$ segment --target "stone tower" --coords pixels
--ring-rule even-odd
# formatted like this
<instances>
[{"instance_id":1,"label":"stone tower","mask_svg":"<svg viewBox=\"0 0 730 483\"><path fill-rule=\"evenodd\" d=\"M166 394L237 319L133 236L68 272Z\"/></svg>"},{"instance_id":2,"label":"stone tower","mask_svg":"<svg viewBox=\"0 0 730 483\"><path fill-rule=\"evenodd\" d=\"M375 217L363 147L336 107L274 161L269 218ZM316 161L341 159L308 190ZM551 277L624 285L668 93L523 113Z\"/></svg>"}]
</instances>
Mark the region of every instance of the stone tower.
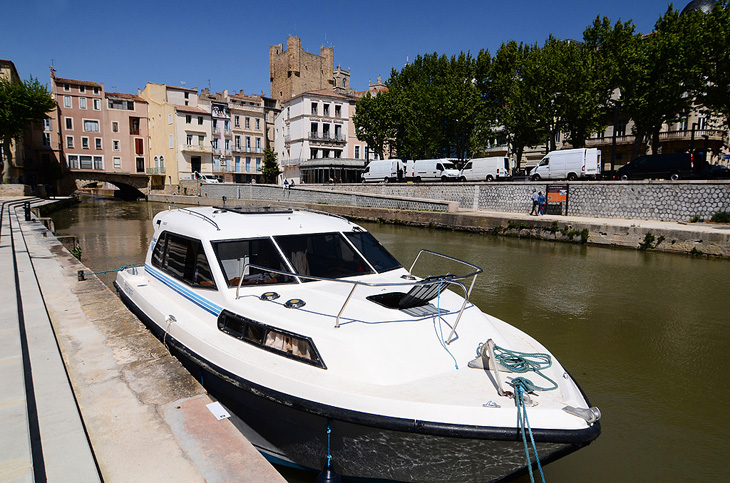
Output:
<instances>
[{"instance_id":1,"label":"stone tower","mask_svg":"<svg viewBox=\"0 0 730 483\"><path fill-rule=\"evenodd\" d=\"M326 89L334 89L334 53L332 47L321 47L319 55L307 52L302 49L300 37L288 36L285 51L281 43L270 46L270 79L271 97L282 103L292 97L307 91Z\"/></svg>"}]
</instances>

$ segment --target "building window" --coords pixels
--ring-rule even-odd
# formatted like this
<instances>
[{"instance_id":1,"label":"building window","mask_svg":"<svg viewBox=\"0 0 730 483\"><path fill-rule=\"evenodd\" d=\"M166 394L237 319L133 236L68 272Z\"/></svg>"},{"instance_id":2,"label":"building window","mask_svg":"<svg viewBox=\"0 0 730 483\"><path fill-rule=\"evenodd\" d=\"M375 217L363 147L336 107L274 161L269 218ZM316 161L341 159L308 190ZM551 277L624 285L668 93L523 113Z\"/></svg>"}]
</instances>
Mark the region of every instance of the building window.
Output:
<instances>
[{"instance_id":1,"label":"building window","mask_svg":"<svg viewBox=\"0 0 730 483\"><path fill-rule=\"evenodd\" d=\"M261 152L261 138L256 138L256 152Z\"/></svg>"},{"instance_id":2,"label":"building window","mask_svg":"<svg viewBox=\"0 0 730 483\"><path fill-rule=\"evenodd\" d=\"M117 121L113 121L112 124L112 132L119 132L119 124Z\"/></svg>"},{"instance_id":3,"label":"building window","mask_svg":"<svg viewBox=\"0 0 730 483\"><path fill-rule=\"evenodd\" d=\"M64 84L64 91L70 91L70 85L68 84Z\"/></svg>"},{"instance_id":4,"label":"building window","mask_svg":"<svg viewBox=\"0 0 730 483\"><path fill-rule=\"evenodd\" d=\"M697 123L697 129L702 130L708 129L707 128L707 118L706 116L702 116L698 118Z\"/></svg>"},{"instance_id":5,"label":"building window","mask_svg":"<svg viewBox=\"0 0 730 483\"><path fill-rule=\"evenodd\" d=\"M74 140L73 136L67 136L66 139L66 147L72 149L74 148Z\"/></svg>"},{"instance_id":6,"label":"building window","mask_svg":"<svg viewBox=\"0 0 730 483\"><path fill-rule=\"evenodd\" d=\"M93 156L94 168L95 169L99 170L103 170L104 169L103 158L102 156Z\"/></svg>"},{"instance_id":7,"label":"building window","mask_svg":"<svg viewBox=\"0 0 730 483\"><path fill-rule=\"evenodd\" d=\"M245 122L244 127L246 129L250 129L250 117L246 117L244 121Z\"/></svg>"},{"instance_id":8,"label":"building window","mask_svg":"<svg viewBox=\"0 0 730 483\"><path fill-rule=\"evenodd\" d=\"M43 146L50 146L51 142L51 134L49 133L43 133Z\"/></svg>"},{"instance_id":9,"label":"building window","mask_svg":"<svg viewBox=\"0 0 730 483\"><path fill-rule=\"evenodd\" d=\"M168 124L172 124L173 122L173 117L171 113L169 114L168 115Z\"/></svg>"},{"instance_id":10,"label":"building window","mask_svg":"<svg viewBox=\"0 0 730 483\"><path fill-rule=\"evenodd\" d=\"M136 172L139 173L144 173L145 169L144 162L144 158L142 157L137 157L136 160Z\"/></svg>"},{"instance_id":11,"label":"building window","mask_svg":"<svg viewBox=\"0 0 730 483\"><path fill-rule=\"evenodd\" d=\"M83 169L92 169L93 164L93 160L92 156L82 155L83 156L79 156L80 164L80 168Z\"/></svg>"},{"instance_id":12,"label":"building window","mask_svg":"<svg viewBox=\"0 0 730 483\"><path fill-rule=\"evenodd\" d=\"M93 109L98 111L99 110L101 109L101 100L96 98L94 99L93 100Z\"/></svg>"},{"instance_id":13,"label":"building window","mask_svg":"<svg viewBox=\"0 0 730 483\"><path fill-rule=\"evenodd\" d=\"M235 117L234 115L234 127L240 127L240 116L236 115Z\"/></svg>"},{"instance_id":14,"label":"building window","mask_svg":"<svg viewBox=\"0 0 730 483\"><path fill-rule=\"evenodd\" d=\"M316 138L318 133L318 123L314 122L312 122L311 125L311 137Z\"/></svg>"},{"instance_id":15,"label":"building window","mask_svg":"<svg viewBox=\"0 0 730 483\"><path fill-rule=\"evenodd\" d=\"M140 119L135 117L131 117L133 118L130 118L130 134L135 135L139 135L140 133Z\"/></svg>"},{"instance_id":16,"label":"building window","mask_svg":"<svg viewBox=\"0 0 730 483\"><path fill-rule=\"evenodd\" d=\"M79 163L78 156L76 155L68 155L67 158L67 163L69 168L72 169L78 169L79 167Z\"/></svg>"},{"instance_id":17,"label":"building window","mask_svg":"<svg viewBox=\"0 0 730 483\"><path fill-rule=\"evenodd\" d=\"M335 105L335 117L341 117L341 106L339 105Z\"/></svg>"},{"instance_id":18,"label":"building window","mask_svg":"<svg viewBox=\"0 0 730 483\"><path fill-rule=\"evenodd\" d=\"M251 171L250 166L251 168L251 157L246 157L245 162L245 168L246 172L250 172Z\"/></svg>"},{"instance_id":19,"label":"building window","mask_svg":"<svg viewBox=\"0 0 730 483\"><path fill-rule=\"evenodd\" d=\"M198 145L200 148L204 148L205 146L205 136L203 135L199 135L198 138Z\"/></svg>"},{"instance_id":20,"label":"building window","mask_svg":"<svg viewBox=\"0 0 730 483\"><path fill-rule=\"evenodd\" d=\"M113 165L114 169L121 169L121 158L119 157L114 157L113 160Z\"/></svg>"},{"instance_id":21,"label":"building window","mask_svg":"<svg viewBox=\"0 0 730 483\"><path fill-rule=\"evenodd\" d=\"M192 116L188 114L188 115L185 116L186 124L190 124L192 119Z\"/></svg>"},{"instance_id":22,"label":"building window","mask_svg":"<svg viewBox=\"0 0 730 483\"><path fill-rule=\"evenodd\" d=\"M354 149L354 157L355 159L359 159L360 157L360 146L355 146Z\"/></svg>"},{"instance_id":23,"label":"building window","mask_svg":"<svg viewBox=\"0 0 730 483\"><path fill-rule=\"evenodd\" d=\"M189 99L189 92L185 92L184 94L184 98L187 99Z\"/></svg>"},{"instance_id":24,"label":"building window","mask_svg":"<svg viewBox=\"0 0 730 483\"><path fill-rule=\"evenodd\" d=\"M262 158L258 157L256 159L256 172L259 173L261 168L261 159Z\"/></svg>"},{"instance_id":25,"label":"building window","mask_svg":"<svg viewBox=\"0 0 730 483\"><path fill-rule=\"evenodd\" d=\"M85 93L85 86L81 85L80 87L79 85L79 92L81 93Z\"/></svg>"},{"instance_id":26,"label":"building window","mask_svg":"<svg viewBox=\"0 0 730 483\"><path fill-rule=\"evenodd\" d=\"M65 118L65 122L66 130L73 130L73 118Z\"/></svg>"},{"instance_id":27,"label":"building window","mask_svg":"<svg viewBox=\"0 0 730 483\"><path fill-rule=\"evenodd\" d=\"M95 147L97 150L101 150L102 148L102 139L100 138L95 138Z\"/></svg>"},{"instance_id":28,"label":"building window","mask_svg":"<svg viewBox=\"0 0 730 483\"><path fill-rule=\"evenodd\" d=\"M139 138L135 138L134 140L135 146L135 154L144 154L144 146L143 139Z\"/></svg>"},{"instance_id":29,"label":"building window","mask_svg":"<svg viewBox=\"0 0 730 483\"><path fill-rule=\"evenodd\" d=\"M241 136L237 135L235 136L234 137L234 145L236 150L240 150L241 148Z\"/></svg>"},{"instance_id":30,"label":"building window","mask_svg":"<svg viewBox=\"0 0 730 483\"><path fill-rule=\"evenodd\" d=\"M260 130L260 119L256 118L258 119L255 119L255 128L256 130Z\"/></svg>"},{"instance_id":31,"label":"building window","mask_svg":"<svg viewBox=\"0 0 730 483\"><path fill-rule=\"evenodd\" d=\"M99 94L99 89L98 87L94 87L93 89L93 93L97 95Z\"/></svg>"},{"instance_id":32,"label":"building window","mask_svg":"<svg viewBox=\"0 0 730 483\"><path fill-rule=\"evenodd\" d=\"M120 151L120 141L118 140L113 140L113 151Z\"/></svg>"},{"instance_id":33,"label":"building window","mask_svg":"<svg viewBox=\"0 0 730 483\"><path fill-rule=\"evenodd\" d=\"M251 138L250 136L246 136L245 139L245 146L247 151L250 151L251 147Z\"/></svg>"},{"instance_id":34,"label":"building window","mask_svg":"<svg viewBox=\"0 0 730 483\"><path fill-rule=\"evenodd\" d=\"M186 138L187 138L187 146L192 146L192 142L193 136L190 134L188 134Z\"/></svg>"},{"instance_id":35,"label":"building window","mask_svg":"<svg viewBox=\"0 0 730 483\"><path fill-rule=\"evenodd\" d=\"M318 105L316 102L312 102L311 107L311 114L313 115L317 115L318 113Z\"/></svg>"},{"instance_id":36,"label":"building window","mask_svg":"<svg viewBox=\"0 0 730 483\"><path fill-rule=\"evenodd\" d=\"M174 146L173 142L174 142L173 136L171 133L168 138L169 144L169 148L171 148L171 150Z\"/></svg>"},{"instance_id":37,"label":"building window","mask_svg":"<svg viewBox=\"0 0 730 483\"><path fill-rule=\"evenodd\" d=\"M52 120L49 118L45 118L43 121L43 130L46 131L51 131L52 129Z\"/></svg>"},{"instance_id":38,"label":"building window","mask_svg":"<svg viewBox=\"0 0 730 483\"><path fill-rule=\"evenodd\" d=\"M85 119L83 122L83 131L86 132L99 132L99 121L97 120L91 120Z\"/></svg>"},{"instance_id":39,"label":"building window","mask_svg":"<svg viewBox=\"0 0 730 483\"><path fill-rule=\"evenodd\" d=\"M84 110L87 109L87 98L83 97L82 97L80 98L79 99L79 108Z\"/></svg>"},{"instance_id":40,"label":"building window","mask_svg":"<svg viewBox=\"0 0 730 483\"><path fill-rule=\"evenodd\" d=\"M72 106L72 100L71 96L64 96L64 107L69 108L73 107Z\"/></svg>"},{"instance_id":41,"label":"building window","mask_svg":"<svg viewBox=\"0 0 730 483\"><path fill-rule=\"evenodd\" d=\"M203 118L202 116L198 116L197 121L198 121L198 125L203 125Z\"/></svg>"},{"instance_id":42,"label":"building window","mask_svg":"<svg viewBox=\"0 0 730 483\"><path fill-rule=\"evenodd\" d=\"M323 115L325 116L329 116L329 104L323 104Z\"/></svg>"}]
</instances>

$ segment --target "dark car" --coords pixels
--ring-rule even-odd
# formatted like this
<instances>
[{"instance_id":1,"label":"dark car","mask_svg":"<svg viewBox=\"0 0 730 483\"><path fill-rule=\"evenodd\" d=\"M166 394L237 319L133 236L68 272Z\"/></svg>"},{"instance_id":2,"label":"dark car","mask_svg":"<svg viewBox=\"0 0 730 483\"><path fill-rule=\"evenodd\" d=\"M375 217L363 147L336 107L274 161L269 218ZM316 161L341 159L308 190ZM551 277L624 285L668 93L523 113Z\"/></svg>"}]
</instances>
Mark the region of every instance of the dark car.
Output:
<instances>
[{"instance_id":1,"label":"dark car","mask_svg":"<svg viewBox=\"0 0 730 483\"><path fill-rule=\"evenodd\" d=\"M653 178L677 180L680 179L703 178L708 165L701 156L695 154L685 153L676 153L672 154L645 155L634 160L617 170L615 178L623 180Z\"/></svg>"},{"instance_id":2,"label":"dark car","mask_svg":"<svg viewBox=\"0 0 730 483\"><path fill-rule=\"evenodd\" d=\"M703 174L703 177L709 179L730 179L730 170L728 167L721 165L712 165L707 167Z\"/></svg>"}]
</instances>

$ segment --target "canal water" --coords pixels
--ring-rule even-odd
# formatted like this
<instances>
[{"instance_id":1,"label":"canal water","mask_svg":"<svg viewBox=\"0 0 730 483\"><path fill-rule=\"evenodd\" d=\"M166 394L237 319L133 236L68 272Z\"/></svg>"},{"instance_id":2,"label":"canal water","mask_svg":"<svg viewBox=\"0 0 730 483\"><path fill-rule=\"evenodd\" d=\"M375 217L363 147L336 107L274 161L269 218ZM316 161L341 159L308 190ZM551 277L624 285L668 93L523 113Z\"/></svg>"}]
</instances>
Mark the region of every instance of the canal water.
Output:
<instances>
[{"instance_id":1,"label":"canal water","mask_svg":"<svg viewBox=\"0 0 730 483\"><path fill-rule=\"evenodd\" d=\"M529 240L420 228L362 223L407 267L422 247L474 262L485 270L475 285L473 300L481 309L522 329L542 342L574 376L591 400L603 412L601 437L589 446L544 468L547 482L609 482L730 481L728 465L730 418L727 408L730 397L730 261ZM151 218L167 206L150 202L88 201L53 216L58 234L71 234L79 237L84 264L96 272L142 262L152 233ZM289 481L315 481L311 477L287 473ZM110 287L115 273L99 274Z\"/></svg>"}]
</instances>

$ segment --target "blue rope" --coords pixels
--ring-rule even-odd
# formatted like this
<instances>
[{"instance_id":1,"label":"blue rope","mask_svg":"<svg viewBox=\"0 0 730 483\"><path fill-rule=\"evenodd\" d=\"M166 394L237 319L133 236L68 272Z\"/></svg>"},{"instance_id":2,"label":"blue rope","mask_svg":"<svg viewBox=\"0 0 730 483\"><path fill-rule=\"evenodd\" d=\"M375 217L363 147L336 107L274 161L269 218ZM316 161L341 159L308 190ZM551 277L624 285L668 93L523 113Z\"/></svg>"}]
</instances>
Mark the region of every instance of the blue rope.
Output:
<instances>
[{"instance_id":1,"label":"blue rope","mask_svg":"<svg viewBox=\"0 0 730 483\"><path fill-rule=\"evenodd\" d=\"M549 368L552 364L550 355L545 353L527 353L510 350L494 345L494 356L497 362L510 371L516 373L525 373L531 371L536 373L551 383L553 387L542 387L535 384L528 379L522 378L517 379L523 379L526 392L532 392L535 390L548 391L556 389L558 386L556 382L540 371Z\"/></svg>"},{"instance_id":2,"label":"blue rope","mask_svg":"<svg viewBox=\"0 0 730 483\"><path fill-rule=\"evenodd\" d=\"M327 468L331 468L332 455L331 454L331 431L330 422L331 421L327 420Z\"/></svg>"},{"instance_id":3,"label":"blue rope","mask_svg":"<svg viewBox=\"0 0 730 483\"><path fill-rule=\"evenodd\" d=\"M515 403L517 407L518 423L521 432L526 455L528 468L531 482L534 483L535 481L533 474L532 465L526 438L525 425L529 433L531 443L535 456L542 482L545 483L545 479L531 428L527 415L527 409L524 403L523 394L525 390L525 381L530 382L526 378L518 377L513 380L512 384L515 389Z\"/></svg>"},{"instance_id":4,"label":"blue rope","mask_svg":"<svg viewBox=\"0 0 730 483\"><path fill-rule=\"evenodd\" d=\"M457 370L459 369L457 360L454 356L449 350L444 340L442 326L442 321L440 313L440 302L441 288L443 284L443 279L439 278L439 284L437 302L437 308L438 326L440 338L441 345L447 352L451 357Z\"/></svg>"}]
</instances>

